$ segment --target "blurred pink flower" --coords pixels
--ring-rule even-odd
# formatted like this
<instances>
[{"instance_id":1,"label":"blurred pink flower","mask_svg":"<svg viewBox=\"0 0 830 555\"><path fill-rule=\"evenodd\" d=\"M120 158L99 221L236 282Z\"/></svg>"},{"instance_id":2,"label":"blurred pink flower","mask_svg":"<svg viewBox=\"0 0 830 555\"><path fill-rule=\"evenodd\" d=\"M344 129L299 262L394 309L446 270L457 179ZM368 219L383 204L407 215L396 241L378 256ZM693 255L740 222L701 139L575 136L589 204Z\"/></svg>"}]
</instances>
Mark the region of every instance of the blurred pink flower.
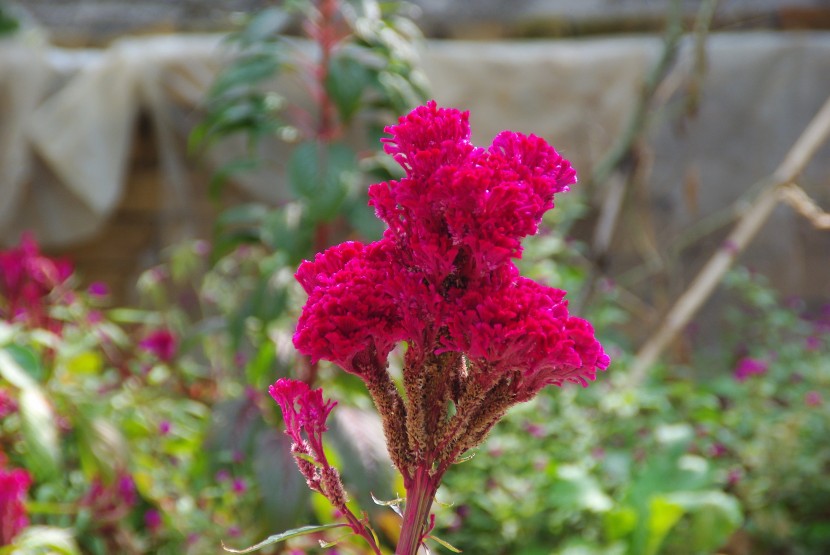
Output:
<instances>
[{"instance_id":1,"label":"blurred pink flower","mask_svg":"<svg viewBox=\"0 0 830 555\"><path fill-rule=\"evenodd\" d=\"M733 468L728 472L727 479L727 484L730 486L734 486L738 484L744 477L744 473L742 469L738 468Z\"/></svg>"},{"instance_id":2,"label":"blurred pink flower","mask_svg":"<svg viewBox=\"0 0 830 555\"><path fill-rule=\"evenodd\" d=\"M145 512L144 517L144 522L147 529L152 533L157 533L160 529L163 523L161 515L156 509L150 509Z\"/></svg>"},{"instance_id":3,"label":"blurred pink flower","mask_svg":"<svg viewBox=\"0 0 830 555\"><path fill-rule=\"evenodd\" d=\"M131 475L123 471L118 473L114 479L110 480L100 477L94 479L82 500L82 505L86 506L91 511L97 524L103 528L119 521L125 517L138 502L138 497L133 479Z\"/></svg>"},{"instance_id":4,"label":"blurred pink flower","mask_svg":"<svg viewBox=\"0 0 830 555\"><path fill-rule=\"evenodd\" d=\"M89 285L87 290L90 295L98 297L103 297L109 295L109 288L106 283L102 282L94 282Z\"/></svg>"},{"instance_id":5,"label":"blurred pink flower","mask_svg":"<svg viewBox=\"0 0 830 555\"><path fill-rule=\"evenodd\" d=\"M5 417L17 411L18 407L17 403L13 397L9 393L6 389L0 389L0 419Z\"/></svg>"},{"instance_id":6,"label":"blurred pink flower","mask_svg":"<svg viewBox=\"0 0 830 555\"><path fill-rule=\"evenodd\" d=\"M169 362L173 360L176 354L178 347L178 342L177 337L168 329L162 328L150 332L139 344L140 348L154 355L160 360L164 362Z\"/></svg>"},{"instance_id":7,"label":"blurred pink flower","mask_svg":"<svg viewBox=\"0 0 830 555\"><path fill-rule=\"evenodd\" d=\"M22 530L28 526L29 521L24 502L28 489L31 484L31 478L27 471L22 469L8 469L0 467L0 546L9 545Z\"/></svg>"},{"instance_id":8,"label":"blurred pink flower","mask_svg":"<svg viewBox=\"0 0 830 555\"><path fill-rule=\"evenodd\" d=\"M57 333L61 328L61 322L50 317L49 312L49 303L68 303L67 292L62 295L54 295L55 291L66 282L73 272L73 267L68 261L49 258L41 254L37 243L29 232L22 236L19 247L0 252L0 316L11 321L19 321L32 328L39 327L46 328Z\"/></svg>"},{"instance_id":9,"label":"blurred pink flower","mask_svg":"<svg viewBox=\"0 0 830 555\"><path fill-rule=\"evenodd\" d=\"M820 406L823 402L822 396L820 392L813 390L806 393L804 398L805 404L809 406L814 407Z\"/></svg>"},{"instance_id":10,"label":"blurred pink flower","mask_svg":"<svg viewBox=\"0 0 830 555\"><path fill-rule=\"evenodd\" d=\"M733 373L734 378L739 382L743 382L754 375L763 375L768 369L768 363L762 360L748 357L740 359Z\"/></svg>"},{"instance_id":11,"label":"blurred pink flower","mask_svg":"<svg viewBox=\"0 0 830 555\"><path fill-rule=\"evenodd\" d=\"M234 493L240 494L245 492L247 488L247 485L244 479L238 478L233 481L232 485L232 489Z\"/></svg>"},{"instance_id":12,"label":"blurred pink flower","mask_svg":"<svg viewBox=\"0 0 830 555\"><path fill-rule=\"evenodd\" d=\"M727 450L726 446L721 443L715 443L710 446L709 452L712 457L717 458L722 457L727 454L728 450Z\"/></svg>"},{"instance_id":13,"label":"blurred pink flower","mask_svg":"<svg viewBox=\"0 0 830 555\"><path fill-rule=\"evenodd\" d=\"M807 337L805 341L805 348L809 351L816 351L821 348L822 342L820 338L816 335L812 335Z\"/></svg>"}]
</instances>

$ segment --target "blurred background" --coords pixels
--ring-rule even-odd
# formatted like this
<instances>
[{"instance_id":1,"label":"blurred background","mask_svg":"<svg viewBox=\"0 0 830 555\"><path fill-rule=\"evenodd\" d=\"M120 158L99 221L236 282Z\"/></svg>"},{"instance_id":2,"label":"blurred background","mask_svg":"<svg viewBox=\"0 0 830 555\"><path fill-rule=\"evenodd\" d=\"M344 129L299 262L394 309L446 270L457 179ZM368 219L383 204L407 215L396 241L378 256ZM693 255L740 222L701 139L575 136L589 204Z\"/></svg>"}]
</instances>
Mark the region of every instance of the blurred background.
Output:
<instances>
[{"instance_id":1,"label":"blurred background","mask_svg":"<svg viewBox=\"0 0 830 555\"><path fill-rule=\"evenodd\" d=\"M332 521L327 509L302 489L265 387L285 374L323 386L341 401L333 441L349 490L391 542L395 536L395 514L373 506L369 491L392 498L401 488L392 476L369 401L349 376L295 356L289 339L303 297L290 278L299 262L344 239L374 240L382 230L366 205L365 186L398 175L380 150L381 129L427 99L469 111L474 143L485 146L502 129L541 135L574 164L580 182L558 200L539 235L527 240L523 273L569 292L571 311L590 318L615 363L584 392L565 387L513 411L477 457L448 475L436 533L468 553L541 554L748 553L815 554L830 552L830 446L830 141L830 4L825 0L481 0L469 1L247 0L29 0L0 2L0 246L0 316L0 446L0 466L28 471L23 525L0 537L0 545L74 553L220 553L219 539L240 547L309 520Z\"/></svg>"}]
</instances>

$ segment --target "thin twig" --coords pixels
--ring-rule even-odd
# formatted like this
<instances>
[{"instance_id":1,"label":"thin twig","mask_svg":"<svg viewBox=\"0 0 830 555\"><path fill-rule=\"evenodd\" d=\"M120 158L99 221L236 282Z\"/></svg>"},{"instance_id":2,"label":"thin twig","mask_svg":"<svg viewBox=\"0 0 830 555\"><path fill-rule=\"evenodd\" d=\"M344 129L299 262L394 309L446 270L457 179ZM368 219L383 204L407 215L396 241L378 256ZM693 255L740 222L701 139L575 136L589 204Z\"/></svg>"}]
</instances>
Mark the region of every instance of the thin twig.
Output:
<instances>
[{"instance_id":1,"label":"thin twig","mask_svg":"<svg viewBox=\"0 0 830 555\"><path fill-rule=\"evenodd\" d=\"M686 291L681 295L658 328L657 332L646 342L636 356L630 368L630 384L640 383L648 370L659 357L668 344L690 320L715 289L735 259L751 241L766 221L777 204L782 198L782 190L793 181L830 134L830 97L822 107L792 147L774 173L759 182L760 193L748 210L744 213L727 239L706 264Z\"/></svg>"},{"instance_id":2,"label":"thin twig","mask_svg":"<svg viewBox=\"0 0 830 555\"><path fill-rule=\"evenodd\" d=\"M830 230L830 212L825 211L811 198L807 194L801 187L794 183L790 183L781 188L781 200L789 205L799 214L806 218L816 229L823 230Z\"/></svg>"},{"instance_id":3,"label":"thin twig","mask_svg":"<svg viewBox=\"0 0 830 555\"><path fill-rule=\"evenodd\" d=\"M595 285L600 273L604 272L611 241L615 231L631 178L636 168L636 151L642 137L648 126L649 116L656 92L668 73L676 58L683 32L681 2L675 0L668 18L663 47L660 58L646 78L636 105L623 133L607 154L594 168L588 181L588 189L605 185L604 198L595 229L591 252L593 263L578 298L574 301L574 309L576 313L582 312L592 296Z\"/></svg>"},{"instance_id":4,"label":"thin twig","mask_svg":"<svg viewBox=\"0 0 830 555\"><path fill-rule=\"evenodd\" d=\"M648 129L654 110L654 103L662 104L667 101L669 95L661 94L672 74L671 70L677 58L684 32L682 2L675 0L670 7L661 56L646 78L639 98L624 132L605 157L594 169L588 182L589 188L605 184L604 200L600 209L592 243L591 254L594 263L589 272L579 296L574 303L575 312L581 312L588 305L593 294L599 275L606 272L611 243L632 184L636 178L642 157L638 155L644 135ZM719 0L706 0L699 9L695 23L695 77L690 85L690 92L695 98L688 100L689 108L696 107L699 97L699 83L705 72L705 39Z\"/></svg>"}]
</instances>

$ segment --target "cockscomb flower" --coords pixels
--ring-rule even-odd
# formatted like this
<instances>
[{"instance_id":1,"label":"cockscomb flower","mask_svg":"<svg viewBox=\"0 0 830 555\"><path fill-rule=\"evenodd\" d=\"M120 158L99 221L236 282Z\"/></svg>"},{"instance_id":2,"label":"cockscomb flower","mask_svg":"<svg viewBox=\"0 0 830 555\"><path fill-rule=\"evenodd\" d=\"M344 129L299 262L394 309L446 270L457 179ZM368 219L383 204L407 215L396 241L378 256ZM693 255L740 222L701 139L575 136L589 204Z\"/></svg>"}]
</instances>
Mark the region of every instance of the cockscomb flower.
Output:
<instances>
[{"instance_id":1,"label":"cockscomb flower","mask_svg":"<svg viewBox=\"0 0 830 555\"><path fill-rule=\"evenodd\" d=\"M536 233L544 212L554 207L554 197L578 181L572 165L541 137L506 131L499 133L488 148L477 147L470 142L469 114L430 102L400 119L398 125L387 127L384 148L405 170L405 177L369 187L369 203L388 226L381 240L368 244L350 242L335 246L299 266L296 277L309 296L294 336L295 347L313 360L328 360L363 379L381 415L388 448L393 461L402 474L408 494L401 553L414 553L421 540L431 501L443 473L465 451L479 444L511 405L529 400L544 387L572 382L585 386L610 364L588 321L569 315L565 292L521 277L513 261L522 255L521 239ZM389 354L399 343L405 343L402 396L387 372ZM407 518L419 522L415 536L407 536Z\"/></svg>"},{"instance_id":2,"label":"cockscomb flower","mask_svg":"<svg viewBox=\"0 0 830 555\"><path fill-rule=\"evenodd\" d=\"M301 381L282 378L269 387L270 394L280 407L286 427L285 433L292 439L292 453L302 474L306 479L309 488L324 495L338 508L345 506L346 496L337 471L328 463L322 443L322 434L327 430L326 421L336 402L331 400L323 401L322 389L311 390L308 385Z\"/></svg>"},{"instance_id":3,"label":"cockscomb flower","mask_svg":"<svg viewBox=\"0 0 830 555\"><path fill-rule=\"evenodd\" d=\"M470 144L469 113L438 107L434 101L417 109L386 130L392 137L383 140L385 151L393 156L407 175L402 180L373 184L369 190L370 203L388 227L381 241L365 245L351 241L331 248L301 265L296 276L309 295L293 341L299 350L314 360L327 359L367 381L387 423L387 439L401 451L392 455L406 477L424 455L402 452L414 439L424 435L424 429L402 429L392 421L403 416L412 427L423 412L443 420L447 403L464 401L473 413L494 411L486 417L491 420L509 405L530 399L545 385L561 385L567 381L587 385L609 362L589 323L568 314L565 292L521 277L512 260L521 256L521 239L536 232L544 212L554 206L554 194L568 190L577 181L573 167L540 137L507 131L498 134L488 149ZM396 398L386 375L387 356L400 341L408 343L404 380L413 384L406 400ZM425 424L429 429L450 434L435 441L414 440L419 445L432 443L433 455L456 456L455 449L446 450L467 427ZM428 402L436 406L414 406L425 401L418 384L429 380ZM502 408L484 410L488 403ZM474 425L489 429L491 422Z\"/></svg>"}]
</instances>

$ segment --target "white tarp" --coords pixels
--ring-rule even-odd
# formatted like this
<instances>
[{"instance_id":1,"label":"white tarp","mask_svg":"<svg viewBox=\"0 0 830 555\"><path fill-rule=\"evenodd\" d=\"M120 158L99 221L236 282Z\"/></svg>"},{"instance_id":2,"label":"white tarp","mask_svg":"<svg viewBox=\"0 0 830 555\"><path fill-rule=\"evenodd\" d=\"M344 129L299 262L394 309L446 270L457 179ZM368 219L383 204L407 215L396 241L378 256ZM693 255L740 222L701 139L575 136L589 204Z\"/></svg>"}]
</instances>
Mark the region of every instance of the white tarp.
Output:
<instances>
[{"instance_id":1,"label":"white tarp","mask_svg":"<svg viewBox=\"0 0 830 555\"><path fill-rule=\"evenodd\" d=\"M31 34L0 42L0 100L4 103L0 125L0 242L13 242L22 228L33 228L44 245L65 245L88 238L112 214L124 192L132 138L139 109L150 115L155 130L170 203L185 204L194 190L183 145L196 107L224 57L220 36L171 36L122 39L103 51L54 49ZM655 122L650 142L653 155L649 193L658 226L667 240L697 219L734 201L756 180L772 170L830 92L830 33L762 33L713 34L707 45L709 63L698 117L680 123L670 118ZM502 128L544 135L584 173L603 156L624 127L647 74L661 52L661 41L653 37L617 37L600 39L491 42L428 41L423 56L424 69L430 79L434 98L441 104L470 110L476 142L486 142ZM801 239L799 217L784 210L772 221L774 228L758 239L775 247L756 256L776 265ZM279 172L285 149L274 143L270 170L244 176L238 183L250 196L270 202L280 200ZM830 149L824 148L810 165L801 185L823 204L830 200ZM230 142L210 154L214 167L234 157L241 145ZM684 46L677 69L680 75L690 72L691 43ZM690 174L699 184L693 204L684 201ZM830 246L823 238L805 248L814 254ZM803 276L807 269L790 264L787 270ZM206 195L206 183L197 183L195 189Z\"/></svg>"}]
</instances>

